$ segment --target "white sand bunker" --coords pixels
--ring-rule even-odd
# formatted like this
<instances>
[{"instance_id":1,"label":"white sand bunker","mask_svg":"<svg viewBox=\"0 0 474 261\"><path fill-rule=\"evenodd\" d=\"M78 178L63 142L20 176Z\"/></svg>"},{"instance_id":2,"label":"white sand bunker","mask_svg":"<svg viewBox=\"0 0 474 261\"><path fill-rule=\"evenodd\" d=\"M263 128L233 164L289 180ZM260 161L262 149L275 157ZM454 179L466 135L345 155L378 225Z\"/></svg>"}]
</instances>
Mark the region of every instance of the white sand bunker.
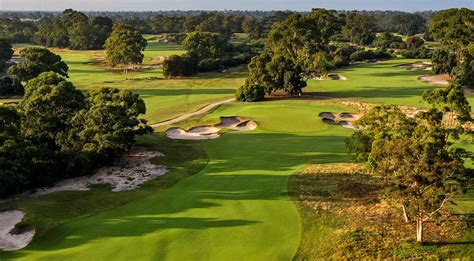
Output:
<instances>
[{"instance_id":1,"label":"white sand bunker","mask_svg":"<svg viewBox=\"0 0 474 261\"><path fill-rule=\"evenodd\" d=\"M338 114L330 112L321 112L318 117L321 117L323 122L330 125L335 125L351 129L356 129L356 128L352 123L352 122L357 120L363 115L345 112Z\"/></svg>"},{"instance_id":2,"label":"white sand bunker","mask_svg":"<svg viewBox=\"0 0 474 261\"><path fill-rule=\"evenodd\" d=\"M11 211L0 212L0 249L7 251L15 250L23 248L27 246L32 240L35 233L35 230L31 228L23 229L15 229L15 225L19 223L23 218L25 214L23 211L15 210L9 210Z\"/></svg>"},{"instance_id":3,"label":"white sand bunker","mask_svg":"<svg viewBox=\"0 0 474 261\"><path fill-rule=\"evenodd\" d=\"M221 122L213 126L200 126L194 127L188 130L181 129L176 127L168 129L165 133L167 137L172 139L193 140L200 140L215 139L221 136L219 133L222 129L229 129L239 131L247 131L256 129L257 125L254 121L244 117L232 116L226 117L220 117Z\"/></svg>"},{"instance_id":4,"label":"white sand bunker","mask_svg":"<svg viewBox=\"0 0 474 261\"><path fill-rule=\"evenodd\" d=\"M339 74L328 74L325 78L324 76L313 78L316 80L346 80L348 79L344 76Z\"/></svg>"},{"instance_id":5,"label":"white sand bunker","mask_svg":"<svg viewBox=\"0 0 474 261\"><path fill-rule=\"evenodd\" d=\"M401 64L396 66L398 68L400 68L408 70L424 70L428 71L432 70L432 64L428 62L418 61L414 63Z\"/></svg>"},{"instance_id":6,"label":"white sand bunker","mask_svg":"<svg viewBox=\"0 0 474 261\"><path fill-rule=\"evenodd\" d=\"M88 176L77 177L61 181L57 183L52 187L44 187L32 192L27 192L11 198L0 200L0 203L6 202L19 199L26 197L36 197L56 192L67 191L84 191L89 190L91 185L100 184L108 184L112 187L112 191L117 192L136 189L149 180L154 179L168 172L165 166L156 165L150 162L152 158L164 156L161 152L152 151L148 151L141 149L135 149L119 158L118 165L103 167L97 170L95 174Z\"/></svg>"},{"instance_id":7,"label":"white sand bunker","mask_svg":"<svg viewBox=\"0 0 474 261\"><path fill-rule=\"evenodd\" d=\"M432 84L443 85L448 85L451 78L449 75L450 74L442 74L438 75L428 76L423 76L419 77L419 80L425 82Z\"/></svg>"}]
</instances>

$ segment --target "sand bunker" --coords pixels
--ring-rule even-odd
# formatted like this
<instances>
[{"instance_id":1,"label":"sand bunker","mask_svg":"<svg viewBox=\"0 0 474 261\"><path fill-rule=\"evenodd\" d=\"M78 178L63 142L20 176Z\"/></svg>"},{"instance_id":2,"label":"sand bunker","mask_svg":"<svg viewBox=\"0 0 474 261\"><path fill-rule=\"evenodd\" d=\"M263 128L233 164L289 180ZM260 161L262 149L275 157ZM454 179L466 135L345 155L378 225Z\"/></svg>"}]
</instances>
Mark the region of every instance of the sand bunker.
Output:
<instances>
[{"instance_id":1,"label":"sand bunker","mask_svg":"<svg viewBox=\"0 0 474 261\"><path fill-rule=\"evenodd\" d=\"M7 251L15 250L23 248L29 244L32 240L35 233L35 230L31 228L27 229L17 230L15 229L15 225L19 223L23 218L25 214L23 211L15 210L9 210L11 211L0 212L0 249Z\"/></svg>"},{"instance_id":2,"label":"sand bunker","mask_svg":"<svg viewBox=\"0 0 474 261\"><path fill-rule=\"evenodd\" d=\"M423 76L419 77L419 80L425 82L432 84L443 85L448 85L451 78L449 75L450 74L442 74L438 75L428 76Z\"/></svg>"},{"instance_id":3,"label":"sand bunker","mask_svg":"<svg viewBox=\"0 0 474 261\"><path fill-rule=\"evenodd\" d=\"M174 139L191 140L200 140L215 139L221 136L219 133L222 129L229 129L239 131L247 131L251 130L256 129L257 125L254 121L244 117L232 116L228 117L220 117L221 122L213 126L197 126L187 130L180 128L171 128L166 131L165 134L168 138Z\"/></svg>"},{"instance_id":4,"label":"sand bunker","mask_svg":"<svg viewBox=\"0 0 474 261\"><path fill-rule=\"evenodd\" d=\"M52 187L47 187L39 188L34 191L21 194L15 197L8 198L0 201L0 203L11 201L27 197L36 197L56 192L67 191L84 191L89 190L91 185L100 184L109 184L112 188L112 192L117 192L135 189L139 187L145 182L156 178L168 172L167 168L163 166L153 164L149 161L154 158L163 156L162 152L148 151L141 149L134 149L120 158L117 165L104 167L97 170L96 173L90 176L83 176L69 179L58 182Z\"/></svg>"},{"instance_id":5,"label":"sand bunker","mask_svg":"<svg viewBox=\"0 0 474 261\"><path fill-rule=\"evenodd\" d=\"M323 122L330 125L335 125L351 129L356 129L356 127L352 125L352 122L357 120L363 115L345 112L338 114L330 112L321 112L318 117L321 117Z\"/></svg>"},{"instance_id":6,"label":"sand bunker","mask_svg":"<svg viewBox=\"0 0 474 261\"><path fill-rule=\"evenodd\" d=\"M418 62L398 65L395 67L409 70L426 70L428 71L432 69L432 67L431 63L420 61L416 61Z\"/></svg>"},{"instance_id":7,"label":"sand bunker","mask_svg":"<svg viewBox=\"0 0 474 261\"><path fill-rule=\"evenodd\" d=\"M347 78L346 77L339 74L329 74L325 77L323 76L321 77L317 77L313 79L317 80L347 80Z\"/></svg>"}]
</instances>

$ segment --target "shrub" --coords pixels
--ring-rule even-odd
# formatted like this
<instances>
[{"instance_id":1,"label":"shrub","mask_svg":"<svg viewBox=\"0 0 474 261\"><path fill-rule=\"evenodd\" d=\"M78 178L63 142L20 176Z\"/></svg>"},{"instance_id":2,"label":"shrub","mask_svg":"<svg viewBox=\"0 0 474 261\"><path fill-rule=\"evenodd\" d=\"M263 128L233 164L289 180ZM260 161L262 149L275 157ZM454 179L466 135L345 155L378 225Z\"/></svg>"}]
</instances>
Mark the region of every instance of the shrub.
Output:
<instances>
[{"instance_id":1,"label":"shrub","mask_svg":"<svg viewBox=\"0 0 474 261\"><path fill-rule=\"evenodd\" d=\"M24 89L20 82L16 79L13 79L9 77L4 77L0 79L0 96L11 95L23 95L24 93Z\"/></svg>"},{"instance_id":2,"label":"shrub","mask_svg":"<svg viewBox=\"0 0 474 261\"><path fill-rule=\"evenodd\" d=\"M424 44L424 40L421 38L417 36L412 36L414 37L409 37L406 41L406 48L411 49L415 49L419 48Z\"/></svg>"},{"instance_id":3,"label":"shrub","mask_svg":"<svg viewBox=\"0 0 474 261\"><path fill-rule=\"evenodd\" d=\"M353 53L350 57L352 62L359 61L364 61L378 59L390 59L392 58L392 54L388 52L384 49L377 49L374 51L370 50L364 51L366 50L359 50Z\"/></svg>"},{"instance_id":4,"label":"shrub","mask_svg":"<svg viewBox=\"0 0 474 261\"><path fill-rule=\"evenodd\" d=\"M377 37L373 43L373 45L377 47L386 48L391 47L392 44L399 44L403 42L402 38L393 34L388 32L384 32L377 36Z\"/></svg>"},{"instance_id":5,"label":"shrub","mask_svg":"<svg viewBox=\"0 0 474 261\"><path fill-rule=\"evenodd\" d=\"M185 55L180 56L178 55L172 55L166 59L163 63L163 70L165 77L170 78L180 77L184 76L188 76L197 73L198 66L193 58L189 56Z\"/></svg>"},{"instance_id":6,"label":"shrub","mask_svg":"<svg viewBox=\"0 0 474 261\"><path fill-rule=\"evenodd\" d=\"M250 84L246 84L238 88L236 94L236 99L239 101L250 102L254 102L263 100L265 95L265 91L263 87L256 85Z\"/></svg>"},{"instance_id":7,"label":"shrub","mask_svg":"<svg viewBox=\"0 0 474 261\"><path fill-rule=\"evenodd\" d=\"M400 53L402 57L412 59L429 59L432 57L433 53L433 51L429 49L425 48L419 48L415 49L412 49L402 50Z\"/></svg>"}]
</instances>

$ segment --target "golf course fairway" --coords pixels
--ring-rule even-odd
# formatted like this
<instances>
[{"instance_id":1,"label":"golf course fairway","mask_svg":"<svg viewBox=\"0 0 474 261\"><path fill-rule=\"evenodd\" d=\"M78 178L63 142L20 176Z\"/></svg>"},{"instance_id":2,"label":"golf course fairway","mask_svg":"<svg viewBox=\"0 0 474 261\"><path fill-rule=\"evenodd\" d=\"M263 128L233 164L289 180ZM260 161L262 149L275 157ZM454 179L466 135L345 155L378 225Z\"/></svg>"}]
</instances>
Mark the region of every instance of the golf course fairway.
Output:
<instances>
[{"instance_id":1,"label":"golf course fairway","mask_svg":"<svg viewBox=\"0 0 474 261\"><path fill-rule=\"evenodd\" d=\"M344 138L352 131L339 127L326 125L316 117L320 111L337 111L348 109L336 104L331 105L320 102L287 101L283 102L267 102L254 105L232 103L221 107L205 117L214 118L224 115L239 115L253 118L262 128L248 132L228 132L216 140L202 141L209 157L209 163L202 171L170 188L103 213L67 223L51 230L44 236L35 240L25 249L12 253L15 258L30 260L93 260L109 258L116 260L135 260L139 259L168 260L290 260L298 248L301 232L301 221L297 210L287 193L288 177L305 164L348 161L344 148Z\"/></svg>"}]
</instances>

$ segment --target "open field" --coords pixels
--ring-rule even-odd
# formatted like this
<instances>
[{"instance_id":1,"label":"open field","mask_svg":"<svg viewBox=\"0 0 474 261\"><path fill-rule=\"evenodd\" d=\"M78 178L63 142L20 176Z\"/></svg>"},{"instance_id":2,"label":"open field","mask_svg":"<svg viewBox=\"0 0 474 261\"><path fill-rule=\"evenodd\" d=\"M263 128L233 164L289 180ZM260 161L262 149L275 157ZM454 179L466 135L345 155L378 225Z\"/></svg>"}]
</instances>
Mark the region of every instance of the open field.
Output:
<instances>
[{"instance_id":1,"label":"open field","mask_svg":"<svg viewBox=\"0 0 474 261\"><path fill-rule=\"evenodd\" d=\"M88 260L109 257L119 260L142 259L177 260L196 259L217 260L230 259L287 260L300 253L299 247L311 247L320 240L322 250L333 251L330 241L343 219L332 215L316 216L299 208L288 194L288 182L291 176L314 164L349 162L351 157L346 153L344 139L352 134L352 130L324 124L318 116L322 111L350 112L356 109L340 104L344 101L359 101L373 103L386 103L420 107L427 106L420 102L422 92L433 87L416 79L426 71L409 71L394 67L399 64L418 61L401 59L369 64L358 64L335 71L348 80L310 81L306 92L313 92L317 95L310 99L275 99L253 104L235 102L223 105L206 115L195 117L173 126L191 127L199 124L217 122L220 116L243 116L254 120L259 128L249 132L226 132L219 139L204 141L178 141L164 138L162 133L168 126L157 128L158 133L138 139L139 145L165 153L165 158L157 158L155 162L169 167L171 172L137 190L115 193L102 186L83 192L62 192L0 205L1 209L20 209L26 212L25 224L33 225L38 231L32 243L25 249L9 253L0 253L0 258L23 258L27 260L49 259L62 260ZM145 63L141 71L122 74L110 70L100 64L103 53L95 51L82 51L56 50L70 66L70 80L83 90L101 86L112 86L132 90L141 94L147 105L147 118L152 123L172 118L198 109L211 102L232 97L236 88L242 83L246 74L246 68L235 68L222 73L209 73L183 79L163 80L160 68L153 65L158 56L182 52L178 46L156 43L150 44L145 54ZM474 213L474 196L472 192L459 200L458 212ZM305 232L315 233L313 238L304 234L308 218L315 217L313 228ZM459 146L473 148L472 142L465 140ZM473 239L473 231L464 238ZM469 101L473 104L474 98L470 96Z\"/></svg>"}]
</instances>

